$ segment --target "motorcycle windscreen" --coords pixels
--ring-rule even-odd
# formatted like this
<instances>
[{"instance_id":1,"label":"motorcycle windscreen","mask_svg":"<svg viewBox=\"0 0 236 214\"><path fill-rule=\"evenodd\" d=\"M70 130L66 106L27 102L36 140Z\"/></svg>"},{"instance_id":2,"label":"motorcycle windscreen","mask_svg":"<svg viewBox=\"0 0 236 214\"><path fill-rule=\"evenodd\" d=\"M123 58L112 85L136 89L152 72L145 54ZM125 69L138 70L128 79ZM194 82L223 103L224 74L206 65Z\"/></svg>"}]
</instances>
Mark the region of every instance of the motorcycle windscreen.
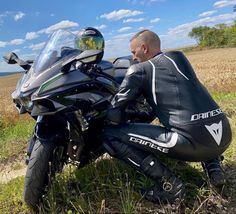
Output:
<instances>
[{"instance_id":1,"label":"motorcycle windscreen","mask_svg":"<svg viewBox=\"0 0 236 214\"><path fill-rule=\"evenodd\" d=\"M31 90L39 87L42 83L61 72L61 67L64 61L73 56L78 55L81 51L74 48L74 41L76 36L68 31L62 30L58 30L53 33L39 55L36 59L33 65L29 71L25 76L24 81L21 82L20 90L23 92Z\"/></svg>"},{"instance_id":2,"label":"motorcycle windscreen","mask_svg":"<svg viewBox=\"0 0 236 214\"><path fill-rule=\"evenodd\" d=\"M68 31L62 30L58 30L53 33L37 58L33 66L33 72L36 76L37 75L43 71L51 66L60 59L69 54L68 50L75 51L75 45L74 43L75 39L75 35ZM66 48L68 52L65 55L65 53Z\"/></svg>"}]
</instances>

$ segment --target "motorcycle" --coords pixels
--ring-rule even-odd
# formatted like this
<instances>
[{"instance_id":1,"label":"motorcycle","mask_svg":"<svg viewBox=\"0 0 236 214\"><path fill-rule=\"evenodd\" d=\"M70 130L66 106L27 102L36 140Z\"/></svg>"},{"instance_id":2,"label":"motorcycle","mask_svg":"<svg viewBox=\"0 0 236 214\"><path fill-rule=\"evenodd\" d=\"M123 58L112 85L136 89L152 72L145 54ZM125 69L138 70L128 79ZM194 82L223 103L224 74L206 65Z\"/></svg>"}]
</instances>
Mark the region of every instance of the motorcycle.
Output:
<instances>
[{"instance_id":1,"label":"motorcycle","mask_svg":"<svg viewBox=\"0 0 236 214\"><path fill-rule=\"evenodd\" d=\"M131 64L135 63L130 56L117 58L114 62L104 61L98 62L98 57L101 52L100 50L89 50L82 52L74 48L75 35L68 31L62 30L58 30L52 34L39 55L34 61L31 60L25 61L21 59L13 52L4 56L5 61L9 64L17 64L23 68L24 72L21 78L18 82L15 90L12 94L13 101L20 114L28 113L34 118L36 122L33 133L28 146L27 170L24 183L24 199L27 205L32 208L36 208L39 204L42 197L45 193L46 188L56 173L61 173L65 164L73 164L80 168L92 162L105 153L102 146L102 131L105 124L106 114L112 98L116 93L118 88L124 77L127 69ZM130 109L141 109L145 111L149 108L142 98L128 108Z\"/></svg>"}]
</instances>

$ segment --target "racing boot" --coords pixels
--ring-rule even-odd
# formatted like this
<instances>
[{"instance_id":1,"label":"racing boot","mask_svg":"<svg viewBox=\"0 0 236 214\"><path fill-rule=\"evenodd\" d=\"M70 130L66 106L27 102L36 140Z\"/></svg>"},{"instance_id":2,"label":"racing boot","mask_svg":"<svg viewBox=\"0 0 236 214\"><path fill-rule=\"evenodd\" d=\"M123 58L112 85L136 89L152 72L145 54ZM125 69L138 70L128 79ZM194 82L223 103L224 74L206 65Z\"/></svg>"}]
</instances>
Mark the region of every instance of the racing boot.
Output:
<instances>
[{"instance_id":1,"label":"racing boot","mask_svg":"<svg viewBox=\"0 0 236 214\"><path fill-rule=\"evenodd\" d=\"M124 161L137 170L141 172L155 181L155 185L145 189L144 187L141 191L145 198L146 199L155 203L166 202L172 203L177 199L182 199L184 195L184 186L181 181L174 176L167 167L162 164L157 158L157 157L145 151L140 150L135 147L125 144L117 140L112 140L103 144L110 155L118 158Z\"/></svg>"},{"instance_id":2,"label":"racing boot","mask_svg":"<svg viewBox=\"0 0 236 214\"><path fill-rule=\"evenodd\" d=\"M223 160L223 156L222 155L220 160L220 158L216 158L208 161L202 162L202 166L208 178L211 185L217 188L222 188L226 183L226 181L223 169L222 169L220 161Z\"/></svg>"},{"instance_id":3,"label":"racing boot","mask_svg":"<svg viewBox=\"0 0 236 214\"><path fill-rule=\"evenodd\" d=\"M171 173L170 170L161 163L158 160L154 155L149 155L148 157L143 160L141 167L144 173L156 181L154 185L148 188L144 189L140 192L144 195L145 199L158 204L163 203L173 203L178 200L180 201L184 198L185 192L185 188L182 182Z\"/></svg>"}]
</instances>

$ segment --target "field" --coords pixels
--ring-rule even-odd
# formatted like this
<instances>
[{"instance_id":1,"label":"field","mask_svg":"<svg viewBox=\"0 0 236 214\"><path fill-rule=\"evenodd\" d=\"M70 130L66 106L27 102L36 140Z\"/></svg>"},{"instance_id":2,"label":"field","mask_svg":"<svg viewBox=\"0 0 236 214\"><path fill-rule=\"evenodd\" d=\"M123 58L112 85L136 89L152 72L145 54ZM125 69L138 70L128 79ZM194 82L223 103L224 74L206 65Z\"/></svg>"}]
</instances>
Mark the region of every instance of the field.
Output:
<instances>
[{"instance_id":1,"label":"field","mask_svg":"<svg viewBox=\"0 0 236 214\"><path fill-rule=\"evenodd\" d=\"M82 170L76 170L72 167L68 167L62 175L58 175L49 192L44 198L44 202L40 208L40 213L174 213L236 213L236 142L235 138L236 130L236 48L226 48L224 49L216 49L186 52L186 56L190 61L200 80L206 87L226 114L228 116L233 132L233 140L231 146L225 153L225 159L223 163L228 182L224 190L221 194L217 193L207 185L206 180L199 163L182 163L178 161L169 160L165 160L170 167L186 184L186 201L179 205L155 205L144 200L135 190L141 184L151 182L142 175L138 174L119 161L112 159L99 161L97 164L92 164ZM1 179L3 173L10 175L24 168L22 164L26 147L27 138L30 136L34 122L30 117L26 116L19 117L11 100L11 95L19 75L13 75L11 76L0 77L0 166L0 213L31 213L24 203L22 198L23 186L23 176L12 179L10 178L3 183Z\"/></svg>"}]
</instances>

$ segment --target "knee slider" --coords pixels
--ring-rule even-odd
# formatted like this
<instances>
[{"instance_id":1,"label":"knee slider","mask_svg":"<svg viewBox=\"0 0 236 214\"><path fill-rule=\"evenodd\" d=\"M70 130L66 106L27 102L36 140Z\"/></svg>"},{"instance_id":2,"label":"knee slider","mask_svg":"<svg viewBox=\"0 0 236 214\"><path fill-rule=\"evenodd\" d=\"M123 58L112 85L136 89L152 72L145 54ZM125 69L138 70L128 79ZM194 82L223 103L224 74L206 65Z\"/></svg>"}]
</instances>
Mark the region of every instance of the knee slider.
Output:
<instances>
[{"instance_id":1,"label":"knee slider","mask_svg":"<svg viewBox=\"0 0 236 214\"><path fill-rule=\"evenodd\" d=\"M111 140L107 141L103 144L104 147L110 155L118 158L121 158L125 156L128 150L128 146L125 144L116 139Z\"/></svg>"},{"instance_id":2,"label":"knee slider","mask_svg":"<svg viewBox=\"0 0 236 214\"><path fill-rule=\"evenodd\" d=\"M109 154L109 155L114 156L115 156L116 153L115 152L112 146L109 142L105 142L104 144L103 142L103 146L105 149Z\"/></svg>"}]
</instances>

